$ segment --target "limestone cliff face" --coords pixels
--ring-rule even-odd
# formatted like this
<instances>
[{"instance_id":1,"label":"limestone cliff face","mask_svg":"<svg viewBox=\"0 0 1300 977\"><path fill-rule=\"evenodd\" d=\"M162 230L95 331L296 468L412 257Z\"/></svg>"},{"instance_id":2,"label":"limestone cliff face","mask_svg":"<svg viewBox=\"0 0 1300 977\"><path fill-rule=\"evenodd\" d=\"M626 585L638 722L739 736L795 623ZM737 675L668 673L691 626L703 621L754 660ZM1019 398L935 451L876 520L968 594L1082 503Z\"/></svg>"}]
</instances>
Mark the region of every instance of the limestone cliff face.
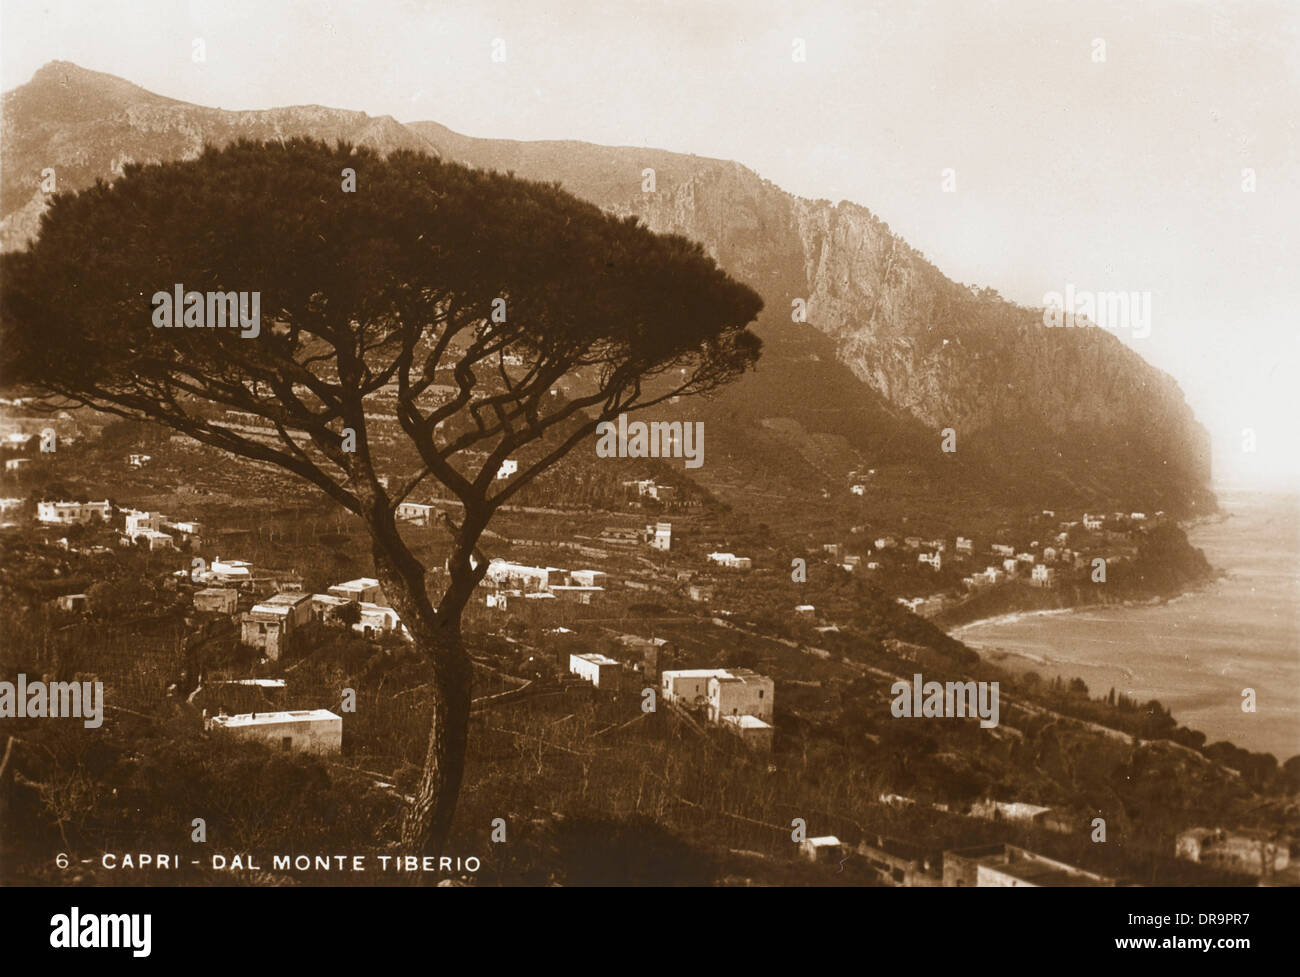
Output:
<instances>
[{"instance_id":1,"label":"limestone cliff face","mask_svg":"<svg viewBox=\"0 0 1300 977\"><path fill-rule=\"evenodd\" d=\"M1095 475L1113 484L1127 467L1134 490L1168 480L1195 497L1209 483L1209 434L1195 419L1176 383L1103 328L1045 328L1040 310L1026 309L950 281L864 207L795 198L735 163L712 167L676 185L628 198L614 210L640 215L655 231L677 233L700 241L724 267L759 290L773 309L788 319L793 299L805 298L808 322L833 339L838 357L861 381L935 430L954 427L959 437L1006 465L1089 466L1079 479Z\"/></svg>"}]
</instances>

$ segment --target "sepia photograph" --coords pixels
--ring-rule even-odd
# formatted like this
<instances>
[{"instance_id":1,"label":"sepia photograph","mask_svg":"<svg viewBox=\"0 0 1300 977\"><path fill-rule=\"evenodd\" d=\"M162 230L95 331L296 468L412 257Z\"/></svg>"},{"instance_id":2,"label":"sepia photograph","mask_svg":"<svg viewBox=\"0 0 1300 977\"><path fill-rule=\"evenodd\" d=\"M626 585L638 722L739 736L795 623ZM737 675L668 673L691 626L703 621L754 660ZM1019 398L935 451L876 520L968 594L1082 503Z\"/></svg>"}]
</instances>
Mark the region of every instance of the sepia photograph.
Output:
<instances>
[{"instance_id":1,"label":"sepia photograph","mask_svg":"<svg viewBox=\"0 0 1300 977\"><path fill-rule=\"evenodd\" d=\"M1134 949L1251 952L1246 891L1300 884L1300 286L1300 6L1286 0L808 0L219 0L5 0L0 23L0 887L55 900L20 935L37 950L112 950L101 959L163 958L164 918L112 909L133 888L147 908L273 889L275 912L313 890L405 913L425 888L1067 888L1073 914L1108 907L1086 937L1114 958ZM993 896L868 893L875 917L1008 912Z\"/></svg>"}]
</instances>

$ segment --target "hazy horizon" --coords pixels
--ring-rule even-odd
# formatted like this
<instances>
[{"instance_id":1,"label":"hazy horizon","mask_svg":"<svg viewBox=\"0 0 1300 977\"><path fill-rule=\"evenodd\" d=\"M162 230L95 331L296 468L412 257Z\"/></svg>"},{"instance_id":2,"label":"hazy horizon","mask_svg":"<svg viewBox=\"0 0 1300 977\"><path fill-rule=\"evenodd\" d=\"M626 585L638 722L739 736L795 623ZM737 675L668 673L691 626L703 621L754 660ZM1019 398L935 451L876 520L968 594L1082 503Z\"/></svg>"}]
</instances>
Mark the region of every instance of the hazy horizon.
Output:
<instances>
[{"instance_id":1,"label":"hazy horizon","mask_svg":"<svg viewBox=\"0 0 1300 977\"><path fill-rule=\"evenodd\" d=\"M642 146L735 160L793 194L865 205L955 281L992 287L1017 304L1041 306L1045 292L1065 290L1151 292L1154 317L1148 338L1117 334L1149 362L1175 377L1213 440L1215 484L1300 485L1300 445L1292 428L1299 409L1300 332L1291 324L1297 289L1291 267L1300 249L1300 132L1286 105L1300 105L1300 11L1285 4L1096 3L1087 8L1006 0L981 4L810 3L793 13L772 2L560 3L541 10L522 3L308 2L277 6L246 1L137 4L130 18L84 0L49 7L40 0L10 0L0 12L0 85L11 91L49 60L67 60L182 101L234 110L317 104L442 125L482 139L569 139L608 145ZM1242 428L1256 430L1257 452L1242 452ZM1255 170L1256 191L1242 192L1244 169ZM955 170L956 193L941 189L946 168ZM505 62L490 60L495 39L505 41ZM193 39L203 38L206 60L192 61ZM791 57L796 38L805 42L806 62Z\"/></svg>"}]
</instances>

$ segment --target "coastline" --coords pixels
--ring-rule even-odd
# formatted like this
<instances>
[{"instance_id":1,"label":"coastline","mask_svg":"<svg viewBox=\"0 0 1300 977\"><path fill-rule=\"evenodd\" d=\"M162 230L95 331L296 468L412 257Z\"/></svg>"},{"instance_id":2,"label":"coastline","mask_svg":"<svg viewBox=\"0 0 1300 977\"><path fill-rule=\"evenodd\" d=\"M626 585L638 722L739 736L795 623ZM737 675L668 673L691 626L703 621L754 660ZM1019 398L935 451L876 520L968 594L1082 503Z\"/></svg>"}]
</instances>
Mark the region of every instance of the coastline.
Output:
<instances>
[{"instance_id":1,"label":"coastline","mask_svg":"<svg viewBox=\"0 0 1300 977\"><path fill-rule=\"evenodd\" d=\"M1300 572L1300 508L1293 493L1225 493L1222 511L1180 524L1211 563L1214 576L1166 596L998 613L943 629L990 664L1017 673L1036 671L1045 678L1082 679L1094 697L1111 688L1137 700L1157 699L1182 726L1253 751L1273 753L1280 761L1300 752L1300 617L1295 600ZM1259 710L1243 711L1240 700L1244 688L1262 689Z\"/></svg>"}]
</instances>

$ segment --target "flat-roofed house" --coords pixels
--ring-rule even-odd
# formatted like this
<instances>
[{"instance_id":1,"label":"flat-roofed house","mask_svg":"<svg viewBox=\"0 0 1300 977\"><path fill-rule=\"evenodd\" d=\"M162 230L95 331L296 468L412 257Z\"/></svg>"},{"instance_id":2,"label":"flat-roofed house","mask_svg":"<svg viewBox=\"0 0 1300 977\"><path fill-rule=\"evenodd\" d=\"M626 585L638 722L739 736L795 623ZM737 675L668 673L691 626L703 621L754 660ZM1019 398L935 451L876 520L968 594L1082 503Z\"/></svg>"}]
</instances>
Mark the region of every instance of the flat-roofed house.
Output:
<instances>
[{"instance_id":1,"label":"flat-roofed house","mask_svg":"<svg viewBox=\"0 0 1300 977\"><path fill-rule=\"evenodd\" d=\"M241 642L263 650L270 659L277 660L284 650L286 636L312 619L312 595L300 592L289 592L277 594L255 605L241 620Z\"/></svg>"},{"instance_id":2,"label":"flat-roofed house","mask_svg":"<svg viewBox=\"0 0 1300 977\"><path fill-rule=\"evenodd\" d=\"M396 517L400 519L427 523L435 509L433 505L410 502L401 502L396 509Z\"/></svg>"},{"instance_id":3,"label":"flat-roofed house","mask_svg":"<svg viewBox=\"0 0 1300 977\"><path fill-rule=\"evenodd\" d=\"M261 604L253 606L249 612L241 616L241 643L260 650L271 660L278 660L285 646L287 608L270 608Z\"/></svg>"},{"instance_id":4,"label":"flat-roofed house","mask_svg":"<svg viewBox=\"0 0 1300 977\"><path fill-rule=\"evenodd\" d=\"M770 752L772 748L774 729L770 724L752 715L731 715L723 717L723 727L736 734L747 747L762 752Z\"/></svg>"},{"instance_id":5,"label":"flat-roofed house","mask_svg":"<svg viewBox=\"0 0 1300 977\"><path fill-rule=\"evenodd\" d=\"M41 522L67 524L85 524L97 517L105 523L112 518L112 504L106 499L99 502L68 502L38 501L37 519Z\"/></svg>"},{"instance_id":6,"label":"flat-roofed house","mask_svg":"<svg viewBox=\"0 0 1300 977\"><path fill-rule=\"evenodd\" d=\"M171 535L157 530L143 528L130 537L132 542L145 546L151 551L162 549L171 549L175 547L175 541Z\"/></svg>"},{"instance_id":7,"label":"flat-roofed house","mask_svg":"<svg viewBox=\"0 0 1300 977\"><path fill-rule=\"evenodd\" d=\"M728 716L751 715L763 721L771 721L773 713L774 681L747 668L723 669L722 673L708 677L706 688L706 698L709 720L716 723Z\"/></svg>"},{"instance_id":8,"label":"flat-roofed house","mask_svg":"<svg viewBox=\"0 0 1300 977\"><path fill-rule=\"evenodd\" d=\"M341 752L342 738L342 717L326 709L317 709L214 716L208 719L206 725L210 730L223 730L244 739L260 740L283 750L319 754L335 754Z\"/></svg>"},{"instance_id":9,"label":"flat-roofed house","mask_svg":"<svg viewBox=\"0 0 1300 977\"><path fill-rule=\"evenodd\" d=\"M376 601L380 594L380 585L378 580L373 578L359 578L328 587L328 594L361 603Z\"/></svg>"},{"instance_id":10,"label":"flat-roofed house","mask_svg":"<svg viewBox=\"0 0 1300 977\"><path fill-rule=\"evenodd\" d=\"M165 516L159 512L150 512L131 509L124 512L124 531L126 536L134 538L138 534L145 530L161 530Z\"/></svg>"},{"instance_id":11,"label":"flat-roofed house","mask_svg":"<svg viewBox=\"0 0 1300 977\"><path fill-rule=\"evenodd\" d=\"M652 548L666 551L671 549L672 526L671 522L658 522L652 525L647 525L644 534L646 540Z\"/></svg>"},{"instance_id":12,"label":"flat-roofed house","mask_svg":"<svg viewBox=\"0 0 1300 977\"><path fill-rule=\"evenodd\" d=\"M399 616L393 608L379 605L368 602L360 602L360 620L353 625L353 630L358 632L369 638L398 629L400 625Z\"/></svg>"},{"instance_id":13,"label":"flat-roofed house","mask_svg":"<svg viewBox=\"0 0 1300 977\"><path fill-rule=\"evenodd\" d=\"M887 885L907 887L942 886L942 855L938 851L930 852L911 843L880 835L859 842L856 853L876 874L879 881Z\"/></svg>"},{"instance_id":14,"label":"flat-roofed house","mask_svg":"<svg viewBox=\"0 0 1300 977\"><path fill-rule=\"evenodd\" d=\"M835 836L820 836L807 839L800 843L800 852L808 861L824 863L838 861L842 858L842 842Z\"/></svg>"},{"instance_id":15,"label":"flat-roofed house","mask_svg":"<svg viewBox=\"0 0 1300 977\"><path fill-rule=\"evenodd\" d=\"M268 598L259 605L286 609L286 618L291 629L299 627L311 621L312 617L311 595L300 591L291 591L276 594Z\"/></svg>"},{"instance_id":16,"label":"flat-roofed house","mask_svg":"<svg viewBox=\"0 0 1300 977\"><path fill-rule=\"evenodd\" d=\"M354 602L345 598L338 597L332 594L313 594L310 599L312 619L324 623L328 623L334 620L339 610L345 606Z\"/></svg>"},{"instance_id":17,"label":"flat-roofed house","mask_svg":"<svg viewBox=\"0 0 1300 977\"><path fill-rule=\"evenodd\" d=\"M617 691L620 683L622 665L619 661L599 653L576 653L570 655L569 672L599 688Z\"/></svg>"},{"instance_id":18,"label":"flat-roofed house","mask_svg":"<svg viewBox=\"0 0 1300 977\"><path fill-rule=\"evenodd\" d=\"M943 852L943 885L948 886L1012 887L1069 886L1114 886L1114 881L1104 876L1007 844L993 844Z\"/></svg>"},{"instance_id":19,"label":"flat-roofed house","mask_svg":"<svg viewBox=\"0 0 1300 977\"><path fill-rule=\"evenodd\" d=\"M568 575L566 570L553 567L537 567L514 563L500 558L492 560L489 564L484 580L500 588L518 589L527 592L546 591L553 585L562 584Z\"/></svg>"},{"instance_id":20,"label":"flat-roofed house","mask_svg":"<svg viewBox=\"0 0 1300 977\"><path fill-rule=\"evenodd\" d=\"M195 592L193 596L193 603L196 611L206 613L234 614L238 605L238 591L232 588L205 588Z\"/></svg>"},{"instance_id":21,"label":"flat-roofed house","mask_svg":"<svg viewBox=\"0 0 1300 977\"><path fill-rule=\"evenodd\" d=\"M59 596L56 600L57 606L62 610L77 613L87 610L88 599L87 595L83 593L77 594L68 594Z\"/></svg>"},{"instance_id":22,"label":"flat-roofed house","mask_svg":"<svg viewBox=\"0 0 1300 977\"><path fill-rule=\"evenodd\" d=\"M571 571L570 576L573 586L594 587L605 588L608 577L607 572L591 569L580 569Z\"/></svg>"},{"instance_id":23,"label":"flat-roofed house","mask_svg":"<svg viewBox=\"0 0 1300 977\"><path fill-rule=\"evenodd\" d=\"M232 584L238 586L251 584L253 566L248 561L233 560L223 561L217 556L205 572L193 574L195 579L205 583Z\"/></svg>"},{"instance_id":24,"label":"flat-roofed house","mask_svg":"<svg viewBox=\"0 0 1300 977\"><path fill-rule=\"evenodd\" d=\"M1176 841L1176 856L1222 869L1262 877L1267 877L1287 869L1290 861L1290 847L1288 841L1278 839L1263 831L1247 829L1236 830L1193 828L1178 834Z\"/></svg>"},{"instance_id":25,"label":"flat-roofed house","mask_svg":"<svg viewBox=\"0 0 1300 977\"><path fill-rule=\"evenodd\" d=\"M715 552L708 554L708 560L729 569L748 570L752 568L752 558L738 556L729 552Z\"/></svg>"},{"instance_id":26,"label":"flat-roofed house","mask_svg":"<svg viewBox=\"0 0 1300 977\"><path fill-rule=\"evenodd\" d=\"M715 592L714 586L710 584L692 584L687 587L687 592L689 599L695 602L707 602L713 600Z\"/></svg>"},{"instance_id":27,"label":"flat-roofed house","mask_svg":"<svg viewBox=\"0 0 1300 977\"><path fill-rule=\"evenodd\" d=\"M704 706L708 700L708 682L710 678L729 675L727 669L716 668L712 669L696 669L666 670L661 673L661 685L663 697L668 701L685 707Z\"/></svg>"}]
</instances>

